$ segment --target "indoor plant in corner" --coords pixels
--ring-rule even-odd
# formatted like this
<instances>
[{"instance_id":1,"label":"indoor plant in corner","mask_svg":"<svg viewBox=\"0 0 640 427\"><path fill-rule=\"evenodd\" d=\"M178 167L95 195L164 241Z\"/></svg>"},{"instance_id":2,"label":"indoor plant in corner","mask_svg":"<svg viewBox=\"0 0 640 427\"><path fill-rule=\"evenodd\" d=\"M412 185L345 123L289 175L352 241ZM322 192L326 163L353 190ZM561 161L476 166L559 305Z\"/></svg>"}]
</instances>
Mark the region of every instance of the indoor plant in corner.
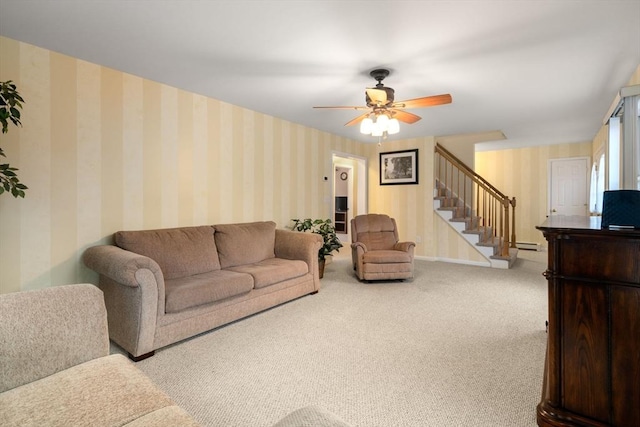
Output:
<instances>
[{"instance_id":1,"label":"indoor plant in corner","mask_svg":"<svg viewBox=\"0 0 640 427\"><path fill-rule=\"evenodd\" d=\"M5 82L0 82L0 122L2 125L2 133L8 133L9 120L16 126L21 126L20 115L20 110L24 101L18 92L15 84L10 80ZM0 164L0 193L9 192L15 197L20 197L24 198L27 187L19 181L16 172L18 169L10 166L7 162L6 164ZM1 147L0 146L0 156L6 157Z\"/></svg>"},{"instance_id":2,"label":"indoor plant in corner","mask_svg":"<svg viewBox=\"0 0 640 427\"><path fill-rule=\"evenodd\" d=\"M313 220L308 218L303 220L297 219L291 219L294 223L292 227L293 230L303 232L311 232L321 235L323 239L323 244L318 253L319 275L321 279L323 276L326 257L331 255L334 250L337 251L343 246L336 234L335 229L330 219L317 219Z\"/></svg>"}]
</instances>

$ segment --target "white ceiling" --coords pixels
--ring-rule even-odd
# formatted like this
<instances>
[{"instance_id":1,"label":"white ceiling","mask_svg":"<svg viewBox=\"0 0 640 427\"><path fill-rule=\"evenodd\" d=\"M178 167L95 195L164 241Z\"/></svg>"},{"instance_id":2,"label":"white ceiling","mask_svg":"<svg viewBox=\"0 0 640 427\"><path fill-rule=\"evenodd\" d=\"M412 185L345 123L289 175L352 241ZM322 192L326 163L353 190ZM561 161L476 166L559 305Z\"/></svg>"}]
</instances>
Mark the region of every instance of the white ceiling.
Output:
<instances>
[{"instance_id":1,"label":"white ceiling","mask_svg":"<svg viewBox=\"0 0 640 427\"><path fill-rule=\"evenodd\" d=\"M357 126L342 126L361 113L348 110L316 110L312 106L333 105L364 105L364 89L376 83L368 74L374 68L389 68L392 74L383 82L396 90L396 101L449 92L453 98L453 104L410 111L424 118L413 125L402 124L400 133L389 139L501 131L507 136L506 144L521 145L588 141L593 138L620 87L625 85L640 62L640 0L624 1L615 0L391 1L319 0L315 1L187 0L0 0L0 35L15 39L341 136L371 143L378 139L360 134Z\"/></svg>"}]
</instances>

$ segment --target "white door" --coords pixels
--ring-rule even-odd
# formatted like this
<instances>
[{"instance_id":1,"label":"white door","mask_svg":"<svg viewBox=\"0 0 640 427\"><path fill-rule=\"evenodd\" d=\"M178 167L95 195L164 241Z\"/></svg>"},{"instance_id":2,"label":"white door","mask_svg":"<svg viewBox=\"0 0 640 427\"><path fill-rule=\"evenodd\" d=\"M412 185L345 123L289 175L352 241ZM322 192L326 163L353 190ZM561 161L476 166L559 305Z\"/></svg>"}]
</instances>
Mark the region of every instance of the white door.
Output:
<instances>
[{"instance_id":1,"label":"white door","mask_svg":"<svg viewBox=\"0 0 640 427\"><path fill-rule=\"evenodd\" d=\"M589 159L585 157L581 158L554 159L549 161L549 215L575 215L586 216L588 212L588 167Z\"/></svg>"}]
</instances>

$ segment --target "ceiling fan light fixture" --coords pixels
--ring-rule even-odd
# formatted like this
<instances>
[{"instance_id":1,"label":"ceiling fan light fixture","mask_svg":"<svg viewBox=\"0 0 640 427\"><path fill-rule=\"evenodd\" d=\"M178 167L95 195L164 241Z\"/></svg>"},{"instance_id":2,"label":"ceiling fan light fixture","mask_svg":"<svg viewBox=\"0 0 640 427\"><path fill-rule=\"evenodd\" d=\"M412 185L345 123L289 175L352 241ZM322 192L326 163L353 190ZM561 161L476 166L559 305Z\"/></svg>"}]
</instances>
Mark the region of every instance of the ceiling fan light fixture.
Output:
<instances>
[{"instance_id":1,"label":"ceiling fan light fixture","mask_svg":"<svg viewBox=\"0 0 640 427\"><path fill-rule=\"evenodd\" d=\"M372 119L368 118L366 118L361 121L360 130L361 134L371 134L372 130L373 123Z\"/></svg>"}]
</instances>

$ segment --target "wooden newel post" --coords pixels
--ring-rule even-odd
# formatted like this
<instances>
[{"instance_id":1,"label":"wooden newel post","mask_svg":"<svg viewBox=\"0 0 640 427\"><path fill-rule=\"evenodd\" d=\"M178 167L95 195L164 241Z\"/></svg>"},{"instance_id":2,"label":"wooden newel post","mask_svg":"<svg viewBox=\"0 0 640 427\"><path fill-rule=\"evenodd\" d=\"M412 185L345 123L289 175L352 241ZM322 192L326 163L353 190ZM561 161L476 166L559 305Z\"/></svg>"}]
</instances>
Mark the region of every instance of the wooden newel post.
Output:
<instances>
[{"instance_id":1,"label":"wooden newel post","mask_svg":"<svg viewBox=\"0 0 640 427\"><path fill-rule=\"evenodd\" d=\"M515 213L516 203L516 199L514 196L511 201L512 211L512 227L511 244L511 248L516 248L516 231L515 233L516 225L516 217Z\"/></svg>"},{"instance_id":2,"label":"wooden newel post","mask_svg":"<svg viewBox=\"0 0 640 427\"><path fill-rule=\"evenodd\" d=\"M506 196L502 202L504 209L504 229L503 242L502 247L501 256L505 257L509 256L509 217L509 212L510 200Z\"/></svg>"}]
</instances>

